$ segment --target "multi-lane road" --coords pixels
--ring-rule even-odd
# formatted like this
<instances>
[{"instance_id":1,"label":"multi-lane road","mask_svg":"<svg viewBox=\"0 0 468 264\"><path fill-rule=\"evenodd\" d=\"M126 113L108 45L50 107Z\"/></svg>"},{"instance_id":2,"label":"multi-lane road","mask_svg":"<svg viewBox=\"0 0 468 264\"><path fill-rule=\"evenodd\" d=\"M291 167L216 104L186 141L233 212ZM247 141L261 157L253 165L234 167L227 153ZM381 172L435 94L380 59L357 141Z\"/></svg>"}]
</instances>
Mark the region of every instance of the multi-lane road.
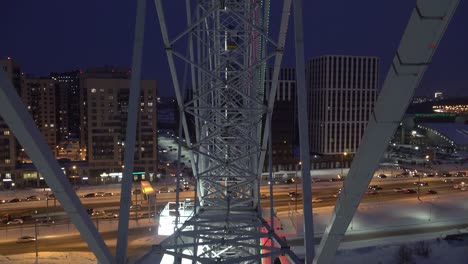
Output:
<instances>
[{"instance_id":1,"label":"multi-lane road","mask_svg":"<svg viewBox=\"0 0 468 264\"><path fill-rule=\"evenodd\" d=\"M418 193L411 193L397 192L396 189L412 189L417 190L418 186L414 184L419 178L388 178L386 179L374 179L370 185L379 185L383 190L377 190L377 194L365 194L363 202L381 201L412 197L417 197ZM55 218L62 219L66 217L58 201L50 200L48 202L44 200L38 201L0 204L2 215L9 214L18 214L19 212L30 213L34 215L43 215L47 213ZM296 184L292 184L274 185L274 206L277 211L284 211L293 206L295 207L297 202L298 209L302 209L302 198L301 183ZM420 187L420 196L426 196L449 195L454 192L460 192L460 190L452 188L454 185L464 181L464 178L443 178L436 177L432 178L421 179L429 185ZM314 207L330 206L335 204L338 191L342 186L343 181L335 181L331 182L326 181L313 183L313 197L322 200L318 202L314 202ZM116 195L108 197L80 198L85 208L91 208L113 213L118 213L120 198L117 187L111 191ZM171 201L175 201L175 193L162 193L157 195L157 206L159 210L166 204ZM269 195L269 186L264 184L261 188L262 198L261 202L264 207L268 207L270 202ZM180 192L180 200L193 199L194 195L193 191ZM299 194L296 200L288 194L295 191ZM147 206L145 201L140 212L147 212ZM81 196L90 191L81 190L79 194ZM437 192L436 194L428 194L427 190L433 190ZM453 182L443 182L444 179L453 179ZM142 201L141 196L138 197L139 203ZM5 224L0 223L0 228Z\"/></svg>"},{"instance_id":2,"label":"multi-lane road","mask_svg":"<svg viewBox=\"0 0 468 264\"><path fill-rule=\"evenodd\" d=\"M376 194L365 194L363 203L386 201L412 197L417 200L418 193L411 193L395 192L397 188L405 189L409 188L417 190L418 186L414 184L419 178L389 178L385 179L374 179L371 184L380 186L383 190L378 190ZM12 214L20 212L32 212L43 216L48 211L49 215L57 221L68 221L58 201L49 200L47 211L45 200L39 201L0 204L2 214ZM274 207L278 211L294 210L297 202L297 209L302 210L301 183L294 184L274 185ZM64 236L40 237L40 247L53 251L89 251L79 235L64 232ZM462 191L453 188L454 184L462 182L465 178L452 178L455 182L445 183L443 178L434 177L421 179L429 185L420 187L420 196L445 196ZM322 201L314 203L314 207L332 206L337 200L334 196L342 186L342 181L326 181L313 183L313 197ZM116 195L108 197L80 198L84 207L97 209L112 213L117 213L119 208L119 200L118 185L113 189L108 189ZM34 243L28 243L18 247L14 240L0 241L0 254L12 254L30 252L35 252ZM166 203L175 200L175 193L162 193L157 195L158 209L162 208ZM135 227L129 233L131 241L148 233L148 227ZM116 232L103 229L103 236L112 250L115 245ZM269 207L269 186L265 185L261 187L262 198L261 203L263 207ZM194 194L191 190L187 192L181 192L180 200L192 198ZM33 219L26 219L21 228L25 229L34 225ZM297 200L290 197L289 192L296 192L296 187L299 194ZM6 231L6 223L1 223L0 232ZM92 191L80 189L79 196ZM438 194L426 194L429 189L436 191ZM148 212L144 203L140 213ZM7 226L10 232L12 226ZM116 219L110 221L116 223ZM139 249L135 247L132 251Z\"/></svg>"}]
</instances>

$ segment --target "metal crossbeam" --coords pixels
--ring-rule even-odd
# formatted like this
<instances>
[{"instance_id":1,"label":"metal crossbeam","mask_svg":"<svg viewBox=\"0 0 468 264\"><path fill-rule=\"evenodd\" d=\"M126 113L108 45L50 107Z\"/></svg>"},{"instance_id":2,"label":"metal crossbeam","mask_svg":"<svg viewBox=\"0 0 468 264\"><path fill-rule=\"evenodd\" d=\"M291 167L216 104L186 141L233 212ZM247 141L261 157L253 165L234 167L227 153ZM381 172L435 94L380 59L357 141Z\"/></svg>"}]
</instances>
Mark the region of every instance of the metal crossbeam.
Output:
<instances>
[{"instance_id":1,"label":"metal crossbeam","mask_svg":"<svg viewBox=\"0 0 468 264\"><path fill-rule=\"evenodd\" d=\"M116 256L116 263L121 264L126 263L126 259L128 240L128 235L129 219L131 200L131 193L133 178L134 158L136 139L136 134L140 96L141 70L143 47L146 4L146 0L137 0L137 9L134 42L133 52L132 71L130 86L127 120L124 159L123 177L121 187L121 194L119 216L117 245Z\"/></svg>"},{"instance_id":2,"label":"metal crossbeam","mask_svg":"<svg viewBox=\"0 0 468 264\"><path fill-rule=\"evenodd\" d=\"M371 180L381 158L390 140L399 124L416 88L419 84L458 5L459 0L418 0L402 38L391 68L388 73L363 138L362 142L354 159L331 219L330 223L327 227L321 241L314 263L323 264L332 263L336 251L354 215Z\"/></svg>"},{"instance_id":3,"label":"metal crossbeam","mask_svg":"<svg viewBox=\"0 0 468 264\"><path fill-rule=\"evenodd\" d=\"M273 40L268 31L269 1L233 0L200 0L192 4L190 0L185 0L187 21L186 28L170 38L166 23L162 0L154 0L179 108L184 135L189 149L196 180L197 209L194 216L176 229L174 234L165 240L146 257L161 255L172 256L171 260L162 260L178 263L184 259L199 263L213 263L219 261L230 263L257 263L263 258L287 254L298 263L297 258L274 233L268 223L263 220L260 205L260 181L270 130L270 121L276 95L279 71L286 38L291 0L284 1L278 40ZM193 97L188 103L183 101L184 87L180 86L176 66L176 61L190 66ZM265 64L274 57L273 85L268 98L265 97ZM195 142L191 143L187 123L188 117L195 121Z\"/></svg>"}]
</instances>

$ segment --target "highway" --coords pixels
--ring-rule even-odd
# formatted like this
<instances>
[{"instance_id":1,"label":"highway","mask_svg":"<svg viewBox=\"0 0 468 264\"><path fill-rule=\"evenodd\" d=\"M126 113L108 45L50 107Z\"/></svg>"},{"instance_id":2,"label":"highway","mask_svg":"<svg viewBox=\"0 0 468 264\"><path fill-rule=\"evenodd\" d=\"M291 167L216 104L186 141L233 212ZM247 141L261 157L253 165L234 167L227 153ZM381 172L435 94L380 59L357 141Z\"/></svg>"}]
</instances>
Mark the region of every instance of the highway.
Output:
<instances>
[{"instance_id":1,"label":"highway","mask_svg":"<svg viewBox=\"0 0 468 264\"><path fill-rule=\"evenodd\" d=\"M1 216L7 214L31 214L33 217L48 214L58 221L67 219L58 201L49 201L42 200L38 201L0 204ZM375 178L370 185L377 185L383 188L373 195L367 193L364 197L363 202L375 202L412 197L417 197L416 193L409 194L401 192L395 192L394 189L399 188L404 189L409 188L417 190L417 185L414 184L419 178L393 178L381 179ZM452 185L462 182L465 178L451 178L455 181L451 183L444 183L443 180L448 178L444 178L434 177L421 179L429 185L420 187L420 197L447 195L461 191L458 189L454 189ZM296 201L289 196L289 192L296 192L296 184L292 184L284 184L274 185L274 206L277 211L287 211L291 207L295 208L297 202L297 208L302 210L302 199L300 194ZM321 199L323 201L314 203L314 208L334 205L336 201L335 196L342 185L342 181L326 182L317 182L313 184L313 197ZM113 191L116 195L109 197L80 198L85 208L91 208L105 211L111 213L118 213L120 198L117 188ZM162 193L157 195L157 209L159 210L164 207L167 202L175 201L175 193ZM269 207L269 186L264 184L261 188L262 197L261 202L263 207ZM180 200L193 199L194 194L193 191L180 192ZM143 202L141 212L147 212L147 207L146 202ZM301 183L297 182L297 192L301 194ZM428 189L435 190L438 194L427 194ZM24 225L32 224L32 220L26 220ZM82 189L79 194L81 196L88 191ZM5 223L0 223L0 229L4 228ZM139 203L143 200L139 194ZM135 203L135 195L133 195L133 200Z\"/></svg>"},{"instance_id":2,"label":"highway","mask_svg":"<svg viewBox=\"0 0 468 264\"><path fill-rule=\"evenodd\" d=\"M76 234L69 235L63 235L40 237L38 240L38 251L48 251L67 252L76 251L89 252L88 246L83 240L80 235ZM10 241L6 242L0 241L0 255L10 255L35 252L35 242L33 242L18 244L14 241ZM132 241L148 235L148 227L141 227L139 228L132 228L129 234L129 245L128 250L134 254L147 253L151 247L151 245L143 246L139 244L132 245ZM109 231L107 232L100 232L101 235L106 242L113 254L115 254L117 231ZM154 234L157 235L157 230L153 230Z\"/></svg>"},{"instance_id":3,"label":"highway","mask_svg":"<svg viewBox=\"0 0 468 264\"><path fill-rule=\"evenodd\" d=\"M23 225L8 226L4 223L0 224L0 255L27 253L35 253L35 242L19 245L15 242L16 238L22 235L34 235L34 219L26 219ZM395 188L407 188L418 189L414 183L420 179L416 178L394 178L380 179L376 178L370 184L382 187L375 195L365 194L363 203L390 201L413 197L417 199L417 193L408 194L394 191ZM87 246L76 232L67 232L66 229L57 227L55 236L51 236L46 227L42 229L39 240L39 251L47 249L47 251L89 251ZM412 228L408 230L390 230L365 234L353 234L346 236L345 241L353 241L373 239L394 236L440 231L463 227L467 225L449 225L436 228L432 227ZM465 178L453 178L454 182L448 183L443 182L444 178L433 177L421 179L429 184L420 188L420 194L422 198L427 197L447 196L462 192L458 189L454 189L453 185L462 182ZM322 200L321 202L313 203L314 208L333 206L337 198L333 196L342 185L342 181L313 182L313 196ZM284 212L295 209L296 201L289 197L289 192L296 191L296 183L274 185L274 207L279 212ZM46 209L46 200L41 201L0 204L2 214L26 212L44 216ZM118 213L120 197L117 188L114 189L115 195L110 197L80 198L85 207L103 210L113 213ZM116 228L117 219L99 221L101 226L100 231L111 250L115 250ZM69 220L56 200L56 207L50 199L48 211L51 217L60 224ZM144 227L133 226L129 231L129 241L148 235L148 226ZM167 202L175 200L175 193L162 193L157 195L158 210L162 208ZM269 204L269 186L264 184L261 188L262 198L261 203L263 207L268 208ZM147 252L150 245L144 247L129 244L129 251L133 255ZM188 198L193 198L193 191L181 192L181 200ZM302 201L300 195L297 200L297 209L302 210ZM300 239L290 241L291 245L301 246ZM426 194L428 189L436 190L437 194ZM297 183L297 192L301 193L301 182ZM147 212L145 203L139 213ZM21 226L21 233L11 233ZM84 195L87 191L82 189L78 195ZM4 234L8 234L8 239L4 238ZM106 228L105 224L110 225Z\"/></svg>"}]
</instances>

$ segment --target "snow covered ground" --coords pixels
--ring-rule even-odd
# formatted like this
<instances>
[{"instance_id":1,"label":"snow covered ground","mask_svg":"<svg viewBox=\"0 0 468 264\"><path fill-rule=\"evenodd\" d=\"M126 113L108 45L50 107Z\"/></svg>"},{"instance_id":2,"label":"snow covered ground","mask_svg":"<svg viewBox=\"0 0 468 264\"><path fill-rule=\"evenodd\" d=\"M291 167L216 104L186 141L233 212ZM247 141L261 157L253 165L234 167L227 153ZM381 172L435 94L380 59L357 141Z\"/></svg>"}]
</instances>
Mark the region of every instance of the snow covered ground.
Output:
<instances>
[{"instance_id":1,"label":"snow covered ground","mask_svg":"<svg viewBox=\"0 0 468 264\"><path fill-rule=\"evenodd\" d=\"M436 196L419 202L415 195L407 199L361 204L347 231L349 238L361 236L359 240L350 241L341 243L340 247L335 260L336 264L349 264L374 263L378 264L403 263L432 264L447 263L454 264L468 263L468 238L464 241L444 241L447 234L467 233L468 229L456 229L443 227L458 225L464 228L468 227L468 193L459 193L446 196ZM303 228L302 215L290 214L286 212L278 214L278 218L282 224L283 230L278 230L292 243L302 242ZM321 236L330 220L333 207L314 208L314 230L316 238ZM428 257L416 255L416 248L422 240L427 243L425 247L431 249ZM399 262L398 254L403 244L406 248L406 256L410 255L410 262ZM304 248L300 246L292 246L293 251L300 256L304 256ZM387 237L381 238L372 238L372 234L392 234ZM361 240L366 234L370 235L371 239Z\"/></svg>"},{"instance_id":2,"label":"snow covered ground","mask_svg":"<svg viewBox=\"0 0 468 264\"><path fill-rule=\"evenodd\" d=\"M93 254L89 253L73 252L66 253L62 252L40 252L38 260L36 258L35 253L16 255L4 256L0 256L0 263L3 264L65 264L96 264L96 259Z\"/></svg>"}]
</instances>

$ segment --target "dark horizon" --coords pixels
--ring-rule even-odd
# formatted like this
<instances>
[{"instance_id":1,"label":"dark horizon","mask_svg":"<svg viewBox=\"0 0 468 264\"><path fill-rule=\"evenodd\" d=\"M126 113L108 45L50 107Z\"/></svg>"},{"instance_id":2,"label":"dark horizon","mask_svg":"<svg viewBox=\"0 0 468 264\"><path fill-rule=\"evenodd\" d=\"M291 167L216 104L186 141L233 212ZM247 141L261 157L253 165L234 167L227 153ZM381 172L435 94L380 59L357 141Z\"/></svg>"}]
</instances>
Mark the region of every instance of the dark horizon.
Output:
<instances>
[{"instance_id":1,"label":"dark horizon","mask_svg":"<svg viewBox=\"0 0 468 264\"><path fill-rule=\"evenodd\" d=\"M24 72L39 76L49 76L50 72L59 72L83 69L94 66L111 65L118 67L130 67L135 16L135 3L123 1L82 1L78 6L65 2L34 2L19 0L0 4L4 14L0 18L0 23L9 26L1 28L6 41L0 42L0 58L12 57L22 68ZM378 3L374 1L366 0L359 3L351 3L341 0L316 3L305 0L304 5L305 53L306 59L327 54L340 55L375 56L381 59L380 88L416 1L392 2ZM468 4L462 1L443 38L416 95L433 96L435 91L442 91L446 97L468 96L468 80L465 73L468 68L467 52L468 38L463 29L468 23L468 17L462 15L468 11ZM159 84L159 95L164 96L173 95L172 84L153 2L148 2L145 35L143 74L143 79L157 79ZM283 64L284 68L294 66L294 59L292 17L290 17L287 43ZM184 25L185 20L176 15L166 15L170 32L176 32ZM172 1L163 1L169 14L185 14L185 8L183 4L178 5ZM275 37L280 23L271 18L271 29ZM271 14L278 14L281 5L275 2L272 6Z\"/></svg>"}]
</instances>

